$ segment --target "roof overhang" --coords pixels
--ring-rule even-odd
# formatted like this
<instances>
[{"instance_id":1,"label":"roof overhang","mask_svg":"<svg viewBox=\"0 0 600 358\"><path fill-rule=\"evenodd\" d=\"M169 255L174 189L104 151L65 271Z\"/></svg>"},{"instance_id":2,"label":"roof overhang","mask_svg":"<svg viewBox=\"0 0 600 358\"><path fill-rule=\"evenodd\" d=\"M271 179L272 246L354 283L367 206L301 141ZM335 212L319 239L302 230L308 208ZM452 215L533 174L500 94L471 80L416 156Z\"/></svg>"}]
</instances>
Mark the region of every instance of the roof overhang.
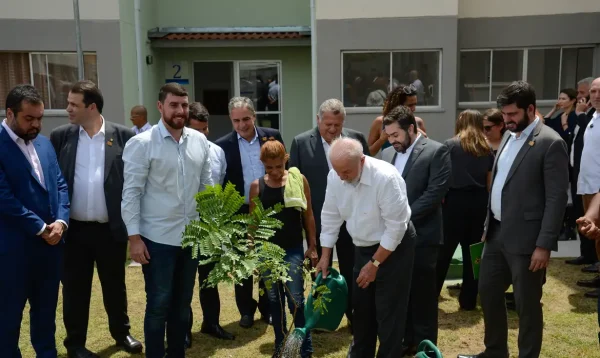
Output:
<instances>
[{"instance_id":1,"label":"roof overhang","mask_svg":"<svg viewBox=\"0 0 600 358\"><path fill-rule=\"evenodd\" d=\"M153 47L227 47L250 46L310 46L310 41L311 31L310 27L300 26L284 26L280 27L214 27L198 28L174 27L154 28L148 31L148 37L151 41Z\"/></svg>"}]
</instances>

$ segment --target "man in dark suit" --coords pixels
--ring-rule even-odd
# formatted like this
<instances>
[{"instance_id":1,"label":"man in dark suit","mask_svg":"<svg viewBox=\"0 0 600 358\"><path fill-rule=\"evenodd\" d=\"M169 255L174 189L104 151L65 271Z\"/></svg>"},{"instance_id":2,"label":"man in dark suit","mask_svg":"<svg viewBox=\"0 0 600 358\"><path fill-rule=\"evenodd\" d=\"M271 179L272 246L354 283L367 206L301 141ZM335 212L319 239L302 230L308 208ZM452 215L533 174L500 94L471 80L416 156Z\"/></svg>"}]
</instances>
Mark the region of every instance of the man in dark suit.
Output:
<instances>
[{"instance_id":1,"label":"man in dark suit","mask_svg":"<svg viewBox=\"0 0 600 358\"><path fill-rule=\"evenodd\" d=\"M324 201L327 184L327 177L332 167L328 155L329 148L333 140L341 136L355 139L362 143L364 155L369 155L367 142L363 134L351 129L343 128L346 112L342 102L337 99L329 99L321 104L317 118L317 127L296 136L292 143L290 153L290 167L297 167L310 183L313 209L317 232L317 250L320 258L322 249L320 242L321 224L321 213ZM354 245L344 223L341 227L336 246L337 256L341 273L347 283L352 283L354 262ZM346 314L351 326L352 320L352 285L348 284L348 302Z\"/></svg>"},{"instance_id":2,"label":"man in dark suit","mask_svg":"<svg viewBox=\"0 0 600 358\"><path fill-rule=\"evenodd\" d=\"M568 175L568 157L566 144L556 132L545 125L541 119L536 117L536 96L533 87L525 81L516 81L501 91L497 101L507 128L495 159L488 212L484 230L485 247L483 252L479 277L479 289L485 324L485 352L478 355L459 355L458 358L504 358L509 356L507 340L508 332L505 292L509 285L513 284L517 312L519 317L519 358L538 358L542 347L543 319L541 303L543 282L551 251L556 249L567 201Z\"/></svg>"},{"instance_id":3,"label":"man in dark suit","mask_svg":"<svg viewBox=\"0 0 600 358\"><path fill-rule=\"evenodd\" d=\"M596 110L590 105L589 94L590 85L594 78L590 77L579 81L578 86L578 102L576 107L577 123L569 142L570 162L572 170L570 179L571 185L571 192L573 203L574 217L578 218L584 215L583 208L582 197L577 194L577 183L580 170L581 159L584 143L583 139L588 124ZM596 255L594 241L586 239L580 232L580 256L574 259L565 261L567 264L580 265L588 265L595 264L598 259ZM590 280L581 280L581 286L588 287L600 287L600 277ZM594 272L598 271L596 266L592 266L590 271ZM597 296L597 290L590 293Z\"/></svg>"},{"instance_id":4,"label":"man in dark suit","mask_svg":"<svg viewBox=\"0 0 600 358\"><path fill-rule=\"evenodd\" d=\"M411 219L415 227L417 235L410 299L404 342L406 355L414 355L418 344L423 340L427 339L435 343L437 339L438 329L438 297L436 281L436 268L438 252L443 240L443 232L442 201L448 191L451 168L449 151L446 146L425 137L419 133L414 115L408 107L398 106L383 119L384 129L392 146L382 151L382 159L394 165L402 175L406 183L409 203L412 212Z\"/></svg>"},{"instance_id":5,"label":"man in dark suit","mask_svg":"<svg viewBox=\"0 0 600 358\"><path fill-rule=\"evenodd\" d=\"M0 357L14 358L22 356L18 345L23 311L28 300L30 307L30 335L37 357L50 358L57 357L55 338L56 327L55 322L63 254L63 233L67 228L69 217L69 202L67 185L63 178L51 142L40 133L44 111L43 99L35 88L29 85L19 85L10 91L6 100L6 118L0 127L0 315Z\"/></svg>"},{"instance_id":6,"label":"man in dark suit","mask_svg":"<svg viewBox=\"0 0 600 358\"><path fill-rule=\"evenodd\" d=\"M95 84L89 81L82 81L74 84L69 93L67 110L71 124L61 126L52 131L50 137L57 154L59 163L68 184L71 203L71 228L66 239L63 284L63 313L67 335L64 343L70 357L97 357L85 348L87 333L91 292L94 268L96 264L102 288L104 304L109 320L110 333L117 344L132 353L142 352L142 344L130 335L125 279L125 267L128 237L121 215L121 201L123 186L123 168L122 153L126 143L135 133L124 126L109 122L101 115L104 103L102 93Z\"/></svg>"},{"instance_id":7,"label":"man in dark suit","mask_svg":"<svg viewBox=\"0 0 600 358\"><path fill-rule=\"evenodd\" d=\"M224 186L229 182L234 184L239 193L245 197L246 201L241 210L244 214L249 212L248 198L250 185L255 180L265 175L265 170L260 158L260 148L269 138L273 137L283 144L283 140L278 130L255 126L256 115L253 103L248 97L235 97L230 100L228 107L229 114L234 130L214 142L224 150L227 164L226 174L223 182ZM251 277L242 284L235 287L236 303L241 316L240 327L249 328L254 324L254 315L258 307L264 322L270 322L269 303L266 294L260 295L258 304L252 297L253 283ZM263 282L259 280L259 287L265 291Z\"/></svg>"}]
</instances>

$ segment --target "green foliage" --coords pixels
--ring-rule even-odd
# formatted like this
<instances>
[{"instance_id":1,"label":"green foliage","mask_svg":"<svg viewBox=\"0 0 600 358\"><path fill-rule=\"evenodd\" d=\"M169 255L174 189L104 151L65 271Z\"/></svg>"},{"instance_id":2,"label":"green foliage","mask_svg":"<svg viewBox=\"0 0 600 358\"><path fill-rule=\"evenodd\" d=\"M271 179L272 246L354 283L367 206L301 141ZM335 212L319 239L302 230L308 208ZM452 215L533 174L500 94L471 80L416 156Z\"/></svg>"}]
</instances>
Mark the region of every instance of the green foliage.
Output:
<instances>
[{"instance_id":1,"label":"green foliage","mask_svg":"<svg viewBox=\"0 0 600 358\"><path fill-rule=\"evenodd\" d=\"M313 307L315 311L320 311L321 315L323 315L328 312L327 307L327 303L331 302L331 300L328 296L331 292L329 288L323 284L315 287L315 297L313 301Z\"/></svg>"},{"instance_id":2,"label":"green foliage","mask_svg":"<svg viewBox=\"0 0 600 358\"><path fill-rule=\"evenodd\" d=\"M202 284L206 287L214 287L222 282L236 284L240 284L244 280L255 275L265 280L268 287L275 281L287 282L291 279L288 274L289 264L284 262L285 251L279 246L267 241L275 234L275 230L282 228L283 223L272 216L284 209L280 203L272 208L265 209L258 198L253 199L256 206L251 214L237 214L244 203L244 197L237 192L234 185L229 182L224 188L220 185L210 186L196 195L197 209L199 213L199 220L192 221L187 225L183 234L182 248L191 248L193 258L200 258L200 265L212 263L216 265Z\"/></svg>"}]
</instances>

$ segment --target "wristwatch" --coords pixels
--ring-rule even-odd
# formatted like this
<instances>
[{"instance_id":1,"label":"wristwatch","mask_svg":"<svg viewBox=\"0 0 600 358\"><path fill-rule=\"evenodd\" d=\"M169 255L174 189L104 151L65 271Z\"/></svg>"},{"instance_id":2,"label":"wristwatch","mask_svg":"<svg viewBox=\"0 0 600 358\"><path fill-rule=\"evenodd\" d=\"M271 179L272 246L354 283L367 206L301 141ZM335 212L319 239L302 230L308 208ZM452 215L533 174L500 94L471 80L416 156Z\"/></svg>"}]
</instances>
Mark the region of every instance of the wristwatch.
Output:
<instances>
[{"instance_id":1,"label":"wristwatch","mask_svg":"<svg viewBox=\"0 0 600 358\"><path fill-rule=\"evenodd\" d=\"M375 267L379 267L380 263L379 261L374 258L371 258L370 260L373 264Z\"/></svg>"}]
</instances>

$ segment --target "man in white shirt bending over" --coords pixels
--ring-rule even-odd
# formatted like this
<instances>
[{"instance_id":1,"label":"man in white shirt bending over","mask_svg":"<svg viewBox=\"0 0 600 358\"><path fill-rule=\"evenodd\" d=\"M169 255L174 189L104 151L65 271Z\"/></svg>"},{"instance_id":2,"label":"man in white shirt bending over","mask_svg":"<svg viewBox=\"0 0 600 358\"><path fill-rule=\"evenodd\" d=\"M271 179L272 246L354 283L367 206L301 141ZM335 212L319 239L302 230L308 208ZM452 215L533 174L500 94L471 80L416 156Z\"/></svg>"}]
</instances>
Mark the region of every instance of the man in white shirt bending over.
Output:
<instances>
[{"instance_id":1,"label":"man in white shirt bending over","mask_svg":"<svg viewBox=\"0 0 600 358\"><path fill-rule=\"evenodd\" d=\"M344 221L356 247L353 282L346 283L353 286L354 338L348 356L352 358L375 357L377 337L380 342L378 357L401 357L407 307L409 296L416 239L416 233L410 220L411 212L408 202L405 183L400 174L393 165L377 159L364 156L361 143L351 138L340 138L331 144L329 154L333 170L328 174L325 200L321 215L322 227L321 235L322 255L317 268L326 277L328 273L329 260L341 226Z\"/></svg>"}]
</instances>

